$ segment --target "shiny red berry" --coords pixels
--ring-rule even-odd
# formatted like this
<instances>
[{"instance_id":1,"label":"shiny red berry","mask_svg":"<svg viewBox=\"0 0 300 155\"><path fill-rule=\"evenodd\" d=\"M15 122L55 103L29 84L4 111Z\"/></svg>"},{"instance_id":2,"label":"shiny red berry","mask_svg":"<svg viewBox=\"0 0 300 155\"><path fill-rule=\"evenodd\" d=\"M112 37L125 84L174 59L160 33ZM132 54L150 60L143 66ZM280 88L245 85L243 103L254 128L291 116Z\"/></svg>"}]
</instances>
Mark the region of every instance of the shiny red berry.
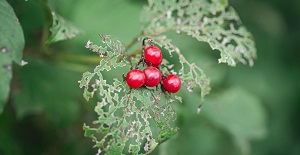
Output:
<instances>
[{"instance_id":1,"label":"shiny red berry","mask_svg":"<svg viewBox=\"0 0 300 155\"><path fill-rule=\"evenodd\" d=\"M146 48L144 52L144 57L146 60L146 64L149 66L157 67L161 64L162 60L162 53L160 49L158 47L154 46L150 46Z\"/></svg>"},{"instance_id":2,"label":"shiny red berry","mask_svg":"<svg viewBox=\"0 0 300 155\"><path fill-rule=\"evenodd\" d=\"M181 86L181 82L178 76L177 76L173 74L169 75L163 80L163 87L168 91L172 93L176 93L178 90L179 92L179 90Z\"/></svg>"},{"instance_id":3,"label":"shiny red berry","mask_svg":"<svg viewBox=\"0 0 300 155\"><path fill-rule=\"evenodd\" d=\"M143 71L145 75L145 85L149 87L153 87L158 85L161 82L162 78L162 73L155 67L151 67L151 66L147 68Z\"/></svg>"},{"instance_id":4,"label":"shiny red berry","mask_svg":"<svg viewBox=\"0 0 300 155\"><path fill-rule=\"evenodd\" d=\"M136 69L132 70L131 70L127 73L126 77L126 81L129 87L132 88L138 88L142 86L145 82L145 76L143 72L143 71Z\"/></svg>"}]
</instances>

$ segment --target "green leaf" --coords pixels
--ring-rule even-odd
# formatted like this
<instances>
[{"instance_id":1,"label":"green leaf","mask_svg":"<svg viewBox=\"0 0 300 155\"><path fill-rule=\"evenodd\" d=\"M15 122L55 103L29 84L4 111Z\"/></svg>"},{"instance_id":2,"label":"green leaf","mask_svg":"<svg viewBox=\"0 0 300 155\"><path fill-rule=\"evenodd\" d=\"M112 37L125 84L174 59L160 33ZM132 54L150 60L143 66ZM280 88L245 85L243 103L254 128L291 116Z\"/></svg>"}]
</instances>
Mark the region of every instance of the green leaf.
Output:
<instances>
[{"instance_id":1,"label":"green leaf","mask_svg":"<svg viewBox=\"0 0 300 155\"><path fill-rule=\"evenodd\" d=\"M146 36L151 36L160 35L163 33L170 31L175 31L179 33L183 32L196 39L199 41L207 42L212 49L218 49L221 53L221 57L218 61L221 63L228 63L228 65L235 66L238 61L246 64L246 59L252 67L253 61L256 57L256 50L252 35L247 30L243 25L239 17L236 12L232 7L227 5L229 1L225 0L214 0L210 1L204 0L193 0L189 1L185 0L148 0L149 5L142 10L143 34Z\"/></svg>"},{"instance_id":2,"label":"green leaf","mask_svg":"<svg viewBox=\"0 0 300 155\"><path fill-rule=\"evenodd\" d=\"M17 144L17 139L15 137L13 133L5 131L6 130L0 130L0 138L1 136L0 143L0 152L4 154L22 154L22 151L20 146L18 142Z\"/></svg>"},{"instance_id":3,"label":"green leaf","mask_svg":"<svg viewBox=\"0 0 300 155\"><path fill-rule=\"evenodd\" d=\"M77 98L80 94L80 90L76 89L78 84L77 82L80 77L80 74L76 73L66 70L61 66L55 65L49 62L44 61L34 58L28 59L28 64L20 69L16 70L16 76L21 77L18 82L19 86L18 90L14 91L13 98L13 103L15 107L17 117L20 119L28 115L40 113L45 112L48 119L52 121L58 125L66 126L73 122L78 115L79 109L78 99Z\"/></svg>"},{"instance_id":4,"label":"green leaf","mask_svg":"<svg viewBox=\"0 0 300 155\"><path fill-rule=\"evenodd\" d=\"M168 131L162 130L158 138L156 139L158 139L158 143L161 143L169 139L174 136L177 132L177 130L172 130Z\"/></svg>"},{"instance_id":5,"label":"green leaf","mask_svg":"<svg viewBox=\"0 0 300 155\"><path fill-rule=\"evenodd\" d=\"M253 96L248 92L240 88L232 88L227 90L222 93L211 98L206 100L207 104L203 108L203 115L207 116L213 123L222 128L226 130L231 134L232 134L236 143L242 150L243 154L248 154L250 150L250 140L259 139L265 137L266 133L266 119L265 112L262 106L260 101L254 96Z\"/></svg>"},{"instance_id":6,"label":"green leaf","mask_svg":"<svg viewBox=\"0 0 300 155\"><path fill-rule=\"evenodd\" d=\"M0 29L0 84L0 114L2 113L3 109L4 106L7 101L8 95L9 95L10 83L12 76L11 69L12 71L12 63L14 62L20 65L22 64L22 56L23 52L24 44L25 43L22 29L17 17L16 16L12 8L7 2L6 0L0 0L0 22L1 20Z\"/></svg>"},{"instance_id":7,"label":"green leaf","mask_svg":"<svg viewBox=\"0 0 300 155\"><path fill-rule=\"evenodd\" d=\"M10 87L10 83L12 76L11 69L12 71L12 61L11 61L9 56L2 53L0 53L0 88L0 115L3 111L4 106L7 101L9 94Z\"/></svg>"},{"instance_id":8,"label":"green leaf","mask_svg":"<svg viewBox=\"0 0 300 155\"><path fill-rule=\"evenodd\" d=\"M237 150L230 135L223 130L211 124L209 120L208 120L200 114L201 115L194 115L190 118L186 120L183 126L181 126L179 132L175 135L177 136L161 144L157 149L157 154L162 155L190 155L194 154L205 155L240 155L241 153L237 151Z\"/></svg>"},{"instance_id":9,"label":"green leaf","mask_svg":"<svg viewBox=\"0 0 300 155\"><path fill-rule=\"evenodd\" d=\"M49 44L47 45L60 41L70 39L75 37L81 33L79 29L71 24L70 22L66 20L62 17L56 13L52 11L53 23L50 29L51 33L51 35L47 41L46 44Z\"/></svg>"},{"instance_id":10,"label":"green leaf","mask_svg":"<svg viewBox=\"0 0 300 155\"><path fill-rule=\"evenodd\" d=\"M99 96L99 100L95 108L95 111L98 115L98 119L93 122L95 127L84 125L85 135L92 138L95 143L95 147L99 147L100 152L104 150L107 154L119 152L117 154L128 152L134 154L138 154L149 153L154 150L157 145L170 138L177 132L177 128L172 126L171 122L176 119L176 114L171 105L174 100L181 100L180 97L171 96L152 89L144 88L130 90L125 81L122 80L122 73L116 70L120 69L122 71L128 70L131 66L124 52L124 45L119 41L111 36L101 35L102 41L106 46L105 47L96 45L89 40L86 47L96 53L103 58L95 68L92 73L88 72L84 73L79 86L84 89L84 96L87 100L95 95ZM117 73L113 79L105 79L104 77L106 72L111 73ZM137 63L137 61L133 58L131 63ZM100 133L101 137L98 141L99 136Z\"/></svg>"},{"instance_id":11,"label":"green leaf","mask_svg":"<svg viewBox=\"0 0 300 155\"><path fill-rule=\"evenodd\" d=\"M200 94L201 100L199 107L200 108L203 102L204 98L210 91L211 90L210 85L210 81L208 77L206 75L203 70L194 63L190 63L184 56L181 52L179 48L172 44L172 40L168 38L165 36L156 36L158 37L153 37L153 42L164 48L169 52L170 56L173 56L173 53L177 54L179 63L180 63L181 67L179 71L178 70L178 75L183 83L183 84L187 86L187 91L192 92L195 88L199 87L201 92ZM163 69L165 74L166 72L167 68L172 69L172 64L170 67L168 63L164 64L163 62L162 66L167 66L162 69L162 71Z\"/></svg>"},{"instance_id":12,"label":"green leaf","mask_svg":"<svg viewBox=\"0 0 300 155\"><path fill-rule=\"evenodd\" d=\"M114 143L112 143L112 144L109 148L106 153L108 155L115 155L122 154L122 148L121 148Z\"/></svg>"}]
</instances>

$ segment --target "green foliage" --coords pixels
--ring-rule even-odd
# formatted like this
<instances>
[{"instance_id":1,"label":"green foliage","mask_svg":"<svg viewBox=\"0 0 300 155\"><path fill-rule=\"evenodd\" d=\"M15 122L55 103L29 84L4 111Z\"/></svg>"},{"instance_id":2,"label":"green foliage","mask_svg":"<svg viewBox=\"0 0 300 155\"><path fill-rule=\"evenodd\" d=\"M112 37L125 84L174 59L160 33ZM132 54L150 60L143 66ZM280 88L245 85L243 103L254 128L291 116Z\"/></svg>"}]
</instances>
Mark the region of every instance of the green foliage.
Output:
<instances>
[{"instance_id":1,"label":"green foliage","mask_svg":"<svg viewBox=\"0 0 300 155\"><path fill-rule=\"evenodd\" d=\"M211 155L215 154L236 155L299 154L298 137L299 125L298 121L299 101L299 62L297 53L300 24L296 22L299 2L289 3L282 1L243 1L233 0L229 3L236 7L244 22L254 35L260 55L253 68L242 65L232 68L224 64L218 64L219 53L212 50L210 45L219 45L224 39L218 43L208 41L215 41L218 32L208 23L220 21L226 24L212 23L217 29L222 28L227 31L232 22L236 31L242 32L243 28L239 19L227 1L221 0L189 0L196 5L183 7L188 11L195 11L200 4L202 9L195 15L183 15L182 20L205 21L198 14L205 14L209 20L205 27L210 28L196 37L186 31L197 31L196 27L179 26L171 22L179 20L178 9L169 13L166 6L175 1L152 1L150 11L143 10L141 20L143 24L142 33L139 32L139 13L146 1L136 1L132 0L122 1L117 0L103 1L93 0L88 3L84 1L68 1L44 0L9 0L9 4L13 7L23 29L26 41L24 58L29 64L23 67L13 66L11 72L0 73L0 78L13 75L10 97L0 118L0 154L96 154L90 139L83 137L81 128L83 123L86 136L91 137L98 144L106 134L112 134L119 140L118 131L109 130L107 125L100 126L99 122L108 123L113 129L116 118L121 117L124 109L128 111L130 107L116 110L114 117L106 117L110 105L98 106L103 98L99 93L96 80L100 79L94 71L86 72L83 76L90 77L89 86L84 96L89 99L90 104L84 104L78 88L78 81L82 73L93 68L103 59L102 65L110 58L104 53L101 57L84 49L83 43L89 39L97 42L97 33L114 34L127 45L135 36L138 41L132 46L123 51L119 58L114 60L115 64L124 66L114 68L109 61L100 73L107 85L103 86L103 91L109 91L110 86L114 86L114 77L122 84L122 73L126 73L130 67L135 65L139 57L140 42L142 38L149 37L163 50L165 58L161 69L165 73L177 73L185 85L181 91L171 98L181 100L181 104L172 102L172 106L176 112L176 121L165 122L148 119L151 132L153 136L151 140L151 154L171 155L182 154L198 154ZM52 22L43 17L53 15L44 10L41 3L48 5L84 31L86 35L80 35L70 41L56 44L42 48L48 38L45 34ZM135 136L122 145L112 144L105 154L138 153L145 154L144 148L147 137L140 140L140 146L135 140L139 137ZM143 102L150 104L147 100L153 90L142 88L131 92L132 101L137 104L136 109L141 108ZM129 91L126 83L115 87L125 89L119 92L115 91L106 97L117 103L114 98L120 101ZM145 130L145 121L139 116L141 129L136 122L134 132ZM0 64L7 62L11 63L13 59L5 57L0 51ZM238 20L222 20L228 11ZM241 53L242 60L234 59L235 63L250 61ZM200 115L195 114L199 102L203 103ZM159 103L163 106L167 99L162 94ZM242 44L252 37L244 34ZM114 137L109 136L102 145L107 147L107 142ZM118 59L130 54L132 66L128 58ZM147 17L156 20L151 26ZM164 124L169 124L175 130L169 130ZM206 13L222 9L214 15ZM227 44L237 47L237 43L233 41ZM129 123L136 118L130 117L125 121ZM210 39L214 39L201 42L201 38ZM162 30L156 30L160 25ZM245 45L252 45L252 41ZM151 11L154 8L160 11ZM171 5L177 8L177 4ZM206 38L206 34L212 35ZM115 51L107 47L109 51ZM201 76L199 80L194 79ZM212 88L210 92L209 83Z\"/></svg>"},{"instance_id":2,"label":"green foliage","mask_svg":"<svg viewBox=\"0 0 300 155\"><path fill-rule=\"evenodd\" d=\"M266 117L262 107L259 100L248 92L240 88L233 88L225 90L226 92L221 93L217 96L213 96L204 107L203 114L204 115L211 120L210 121L221 128L226 130L232 135L236 145L240 147L243 154L250 154L250 146L249 142L252 140L263 139L266 135ZM243 117L249 118L245 121ZM242 117L235 117L237 116L244 116Z\"/></svg>"},{"instance_id":3,"label":"green foliage","mask_svg":"<svg viewBox=\"0 0 300 155\"><path fill-rule=\"evenodd\" d=\"M12 76L12 63L14 62L20 65L22 65L22 59L24 44L25 43L23 34L21 26L18 19L15 14L13 10L6 0L1 0L0 3L0 22L1 20L0 29L0 84L0 114L2 113L3 109L4 106L7 101L7 100L9 93L10 83Z\"/></svg>"},{"instance_id":4,"label":"green foliage","mask_svg":"<svg viewBox=\"0 0 300 155\"><path fill-rule=\"evenodd\" d=\"M87 100L96 93L100 95L101 99L97 104L94 111L99 115L98 120L93 122L97 127L84 126L85 135L92 138L99 150L104 151L108 154L115 154L116 152L125 152L127 146L128 152L133 154L148 153L154 150L157 145L174 135L177 129L171 126L170 124L175 117L175 113L170 103L174 101L177 97L171 96L158 92L153 89L141 88L143 89L134 89L130 90L125 81L120 80L122 74L119 74L119 80L116 76L111 83L103 78L103 71L115 71L111 69L120 67L123 68L129 66L129 62L125 53L123 46L120 41L105 35L101 35L103 43L107 44L107 47L99 46L94 44L89 40L86 47L99 54L103 58L98 66L95 68L93 73L88 72L84 73L81 81L80 82L80 87L84 89L84 96ZM101 133L103 135L100 140L97 139L97 135ZM157 131L157 133L152 131Z\"/></svg>"},{"instance_id":5,"label":"green foliage","mask_svg":"<svg viewBox=\"0 0 300 155\"><path fill-rule=\"evenodd\" d=\"M176 137L169 140L165 142L158 147L157 152L152 154L165 155L173 155L192 154L196 154L215 155L219 154L226 155L241 155L238 150L232 149L235 147L232 140L227 132L224 131L210 123L210 121L205 118L202 114L198 115L195 115L187 120L185 120L185 124L180 129ZM203 110L204 111L205 107Z\"/></svg>"},{"instance_id":6,"label":"green foliage","mask_svg":"<svg viewBox=\"0 0 300 155\"><path fill-rule=\"evenodd\" d=\"M6 154L19 154L21 153L19 147L18 149L18 145L14 139L11 135L12 134L7 134L7 133L1 130L0 133L1 140L0 143L0 150L3 150L3 153Z\"/></svg>"},{"instance_id":7,"label":"green foliage","mask_svg":"<svg viewBox=\"0 0 300 155\"><path fill-rule=\"evenodd\" d=\"M52 25L50 29L51 33L51 35L47 41L46 44L51 44L59 41L66 40L73 38L80 34L80 30L76 27L72 25L69 21L66 20L62 17L56 13L52 11L51 13L52 15L52 21L53 21Z\"/></svg>"},{"instance_id":8,"label":"green foliage","mask_svg":"<svg viewBox=\"0 0 300 155\"><path fill-rule=\"evenodd\" d=\"M192 106L189 110L182 107L178 110L179 116L184 117L184 125L180 126L180 129L176 138L173 138L163 144L158 149L158 153L167 155L178 154L193 154L197 151L197 154L222 154L229 155L250 154L250 145L253 140L260 140L266 137L266 130L267 128L266 123L267 117L261 105L261 101L249 92L242 88L235 86L237 87L232 87L206 97L205 104L202 111L199 115L191 114ZM193 100L199 96L196 94L187 94L182 98L187 103L195 101ZM231 149L236 148L238 149Z\"/></svg>"},{"instance_id":9,"label":"green foliage","mask_svg":"<svg viewBox=\"0 0 300 155\"><path fill-rule=\"evenodd\" d=\"M92 122L100 126L94 127L84 125L85 135L92 138L96 145L99 149L99 153L104 150L107 154L119 154L128 152L134 154L142 154L152 152L157 145L169 139L177 133L177 128L172 125L172 120L176 119L176 113L170 103L175 100L182 101L180 97L145 88L128 90L126 82L121 80L116 77L111 81L104 78L103 73L119 67L125 67L132 68L137 63L140 58L138 54L131 55L127 55L126 50L120 41L105 35L101 35L102 41L107 47L99 46L88 40L86 47L99 55L102 59L99 64L92 73L85 72L80 82L80 88L84 88L84 97L88 100L96 94L100 94L100 100L94 109L99 116L97 121ZM196 87L200 88L202 104L205 95L210 92L209 80L201 69L194 63L190 63L179 50L179 48L172 44L172 40L162 33L172 30L185 32L200 41L208 42L213 49L217 49L221 51L221 58L218 62L226 62L230 65L234 66L236 61L245 62L244 58L249 60L250 66L255 56L255 47L250 35L240 23L238 16L234 13L233 9L227 6L227 1L216 1L199 3L199 1L155 1L149 0L149 6L145 7L143 14L143 31L139 38L150 37L148 41L153 42L168 51L171 58L175 52L181 66L179 70L175 71L172 65L165 58L161 68L163 74L177 73L189 92L193 91ZM98 134L102 134L100 140L98 140ZM201 103L198 107L198 112L200 112ZM237 24L237 30L233 27Z\"/></svg>"},{"instance_id":10,"label":"green foliage","mask_svg":"<svg viewBox=\"0 0 300 155\"><path fill-rule=\"evenodd\" d=\"M201 89L201 103L204 98L204 96L208 94L210 90L210 81L206 76L201 68L198 67L195 63L191 63L188 61L186 59L177 47L171 43L171 39L167 39L166 36L156 37L154 39L156 43L160 46L165 48L169 53L171 57L174 51L178 56L179 62L181 64L181 68L178 72L178 74L182 81L187 87L188 92L192 92L196 87L200 87ZM199 113L201 105L200 103L198 111Z\"/></svg>"},{"instance_id":11,"label":"green foliage","mask_svg":"<svg viewBox=\"0 0 300 155\"><path fill-rule=\"evenodd\" d=\"M19 90L13 93L14 102L13 103L16 110L16 114L19 119L23 118L26 116L39 113L46 111L48 118L58 124L62 126L67 125L75 120L79 111L79 106L76 102L76 96L80 95L80 91L76 87L76 81L80 78L80 74L72 72L68 70L62 68L58 65L53 64L49 62L37 60L34 57L27 60L31 63L21 68L23 69L16 71L16 75L19 77L23 77L19 81Z\"/></svg>"},{"instance_id":12,"label":"green foliage","mask_svg":"<svg viewBox=\"0 0 300 155\"><path fill-rule=\"evenodd\" d=\"M142 15L143 29L143 34L148 35L157 35L172 30L178 33L184 32L199 41L207 42L213 50L216 49L221 52L221 57L218 61L221 63L227 63L231 66L235 66L237 61L245 64L247 59L252 67L253 63L253 59L256 58L256 50L252 36L242 24L240 19L234 9L230 6L228 6L228 0L214 0L210 1L204 0L179 0L181 1L173 0L149 0L149 5L145 7Z\"/></svg>"}]
</instances>

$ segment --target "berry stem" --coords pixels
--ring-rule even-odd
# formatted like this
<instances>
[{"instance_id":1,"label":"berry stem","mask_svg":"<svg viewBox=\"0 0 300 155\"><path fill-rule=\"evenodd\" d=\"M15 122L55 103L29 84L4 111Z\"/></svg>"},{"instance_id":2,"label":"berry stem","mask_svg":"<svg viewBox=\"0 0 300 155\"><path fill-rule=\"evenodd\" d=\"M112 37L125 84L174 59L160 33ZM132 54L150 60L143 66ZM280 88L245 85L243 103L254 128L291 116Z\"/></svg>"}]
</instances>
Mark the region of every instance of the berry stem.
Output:
<instances>
[{"instance_id":1,"label":"berry stem","mask_svg":"<svg viewBox=\"0 0 300 155\"><path fill-rule=\"evenodd\" d=\"M138 54L141 54L141 58L140 60L135 67L135 69L138 69L138 67L141 63L145 64L144 51L146 46L146 42L149 42L151 46L152 44L153 46L153 40L151 38L147 37L145 37L142 41L142 47L138 49L132 53L128 55L126 53L126 56L130 64L131 68L133 68L132 64L131 59L132 58L136 57ZM126 51L128 51L128 49L129 49L135 44L139 41L139 37L135 37L126 47Z\"/></svg>"},{"instance_id":2,"label":"berry stem","mask_svg":"<svg viewBox=\"0 0 300 155\"><path fill-rule=\"evenodd\" d=\"M152 41L151 38L147 37L145 37L142 42L142 45L145 46L146 46L146 41L150 41L151 42Z\"/></svg>"}]
</instances>

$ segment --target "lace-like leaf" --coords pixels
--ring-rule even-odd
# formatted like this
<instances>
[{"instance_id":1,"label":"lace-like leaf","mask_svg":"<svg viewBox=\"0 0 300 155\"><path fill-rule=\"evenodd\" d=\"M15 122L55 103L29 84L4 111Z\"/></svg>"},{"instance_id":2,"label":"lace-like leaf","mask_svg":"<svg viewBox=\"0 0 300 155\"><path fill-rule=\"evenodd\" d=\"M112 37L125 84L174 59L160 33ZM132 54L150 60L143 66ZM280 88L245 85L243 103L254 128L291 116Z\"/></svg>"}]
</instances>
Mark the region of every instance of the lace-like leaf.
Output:
<instances>
[{"instance_id":1,"label":"lace-like leaf","mask_svg":"<svg viewBox=\"0 0 300 155\"><path fill-rule=\"evenodd\" d=\"M253 59L256 58L256 50L252 35L246 30L237 14L233 8L228 5L228 0L160 0L148 0L149 4L144 10L142 15L143 27L143 33L146 35L158 35L171 30L178 32L176 33L184 32L200 41L206 42L210 45L212 49L218 49L221 53L221 57L218 61L221 63L227 63L232 66L236 66L236 62L241 62L245 65L247 59L251 67L253 64Z\"/></svg>"},{"instance_id":2,"label":"lace-like leaf","mask_svg":"<svg viewBox=\"0 0 300 155\"><path fill-rule=\"evenodd\" d=\"M200 87L201 91L201 102L199 106L198 112L200 112L200 108L205 95L207 95L209 92L211 88L210 87L210 81L204 73L202 69L197 66L197 65L186 60L184 56L181 54L180 49L171 43L171 39L169 39L165 36L160 36L152 38L155 43L169 51L170 56L172 56L175 52L178 56L178 60L181 65L181 69L178 71L178 75L183 83L187 86L187 91L192 92L196 87Z\"/></svg>"},{"instance_id":3,"label":"lace-like leaf","mask_svg":"<svg viewBox=\"0 0 300 155\"><path fill-rule=\"evenodd\" d=\"M80 30L76 27L72 25L69 21L66 20L62 17L54 12L52 12L53 23L50 29L51 33L51 35L47 41L46 44L51 44L56 42L73 38L80 34Z\"/></svg>"},{"instance_id":4,"label":"lace-like leaf","mask_svg":"<svg viewBox=\"0 0 300 155\"><path fill-rule=\"evenodd\" d=\"M98 119L94 121L92 126L84 125L85 135L92 138L95 143L95 147L99 147L98 154L103 151L107 154L121 154L125 153L136 154L147 154L154 150L156 146L173 136L177 131L172 122L176 119L176 113L170 104L176 100L181 102L181 97L167 93L161 90L150 89L145 87L130 90L125 81L124 78L118 77L107 79L104 78L105 72L115 73L132 68L133 64L138 63L141 57L135 53L129 56L125 54L125 49L122 43L113 37L104 35L100 35L105 46L98 46L88 41L86 47L99 55L102 59L92 72L85 72L80 82L80 87L84 89L84 97L88 100L95 95L100 98L95 107L95 111L98 115ZM188 91L193 91L196 87L200 87L201 93L201 100L210 92L209 80L201 69L193 63L188 62L178 48L162 33L173 30L179 33L184 32L200 41L207 42L214 49L220 50L221 54L220 62L224 62L234 66L239 61L246 64L246 58L252 66L256 53L251 35L241 24L240 19L232 8L228 6L227 0L179 0L148 0L149 4L144 10L142 16L143 28L143 32L139 37L150 37L148 41L166 49L170 55L177 54L181 68L178 72L173 69L173 65L164 59L160 67L161 72L166 75L172 73L178 75L183 83L187 86ZM198 112L201 112L199 104Z\"/></svg>"},{"instance_id":5,"label":"lace-like leaf","mask_svg":"<svg viewBox=\"0 0 300 155\"><path fill-rule=\"evenodd\" d=\"M130 65L124 52L124 47L121 42L109 36L101 35L103 41L106 45L105 47L96 45L89 41L85 47L97 53L103 58L98 66L96 66L93 72L85 72L79 82L81 88L84 88L84 97L88 100L96 94L100 97L99 101L95 107L95 111L99 116L97 120L93 122L93 126L84 125L85 135L92 138L95 143L95 147L99 148L98 154L104 151L108 154L119 154L128 152L134 154L142 154L151 152L160 143L168 139L176 133L177 129L171 125L176 116L171 104L174 100L180 100L180 97L176 97L172 95L168 95L156 90L143 87L138 89L134 89L130 90L125 81L120 78L123 74L119 73L120 77L115 77L111 82L103 78L103 72L112 71L117 68L128 70Z\"/></svg>"}]
</instances>

